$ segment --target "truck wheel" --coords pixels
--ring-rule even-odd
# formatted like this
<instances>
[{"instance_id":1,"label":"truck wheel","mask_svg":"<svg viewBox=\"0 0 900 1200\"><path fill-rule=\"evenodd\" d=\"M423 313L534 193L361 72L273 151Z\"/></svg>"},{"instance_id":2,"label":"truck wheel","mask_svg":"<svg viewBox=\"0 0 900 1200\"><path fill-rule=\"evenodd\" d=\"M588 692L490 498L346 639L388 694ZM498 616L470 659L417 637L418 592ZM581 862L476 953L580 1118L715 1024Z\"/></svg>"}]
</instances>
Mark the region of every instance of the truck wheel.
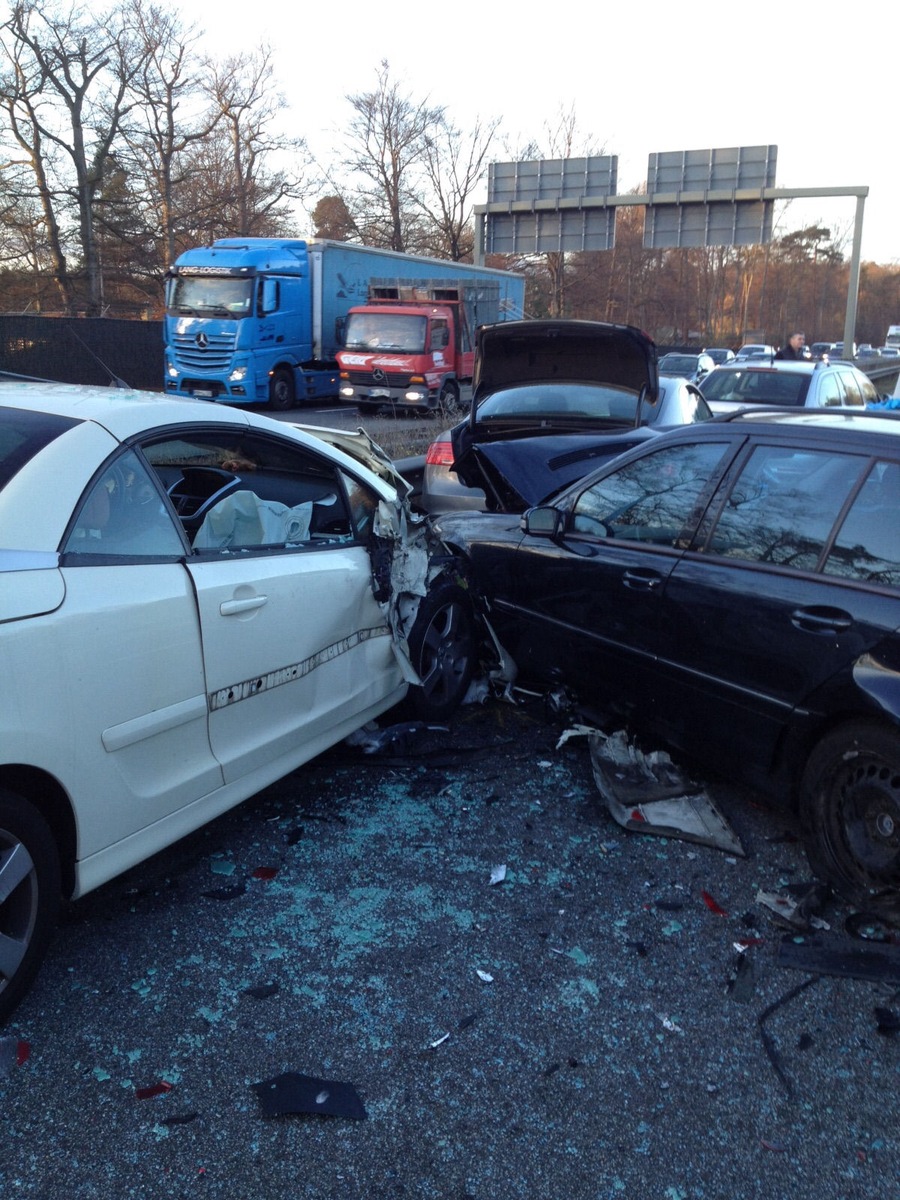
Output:
<instances>
[{"instance_id":1,"label":"truck wheel","mask_svg":"<svg viewBox=\"0 0 900 1200\"><path fill-rule=\"evenodd\" d=\"M871 721L858 721L845 724L829 733L811 753L801 784L800 808L808 856L814 871L855 904L876 910L881 903L900 909L897 891L900 880L900 740L895 732Z\"/></svg>"},{"instance_id":2,"label":"truck wheel","mask_svg":"<svg viewBox=\"0 0 900 1200\"><path fill-rule=\"evenodd\" d=\"M0 951L0 1023L6 1020L26 993L36 974L54 932L59 911L61 888L58 852L49 827L34 807L13 793L0 789Z\"/></svg>"},{"instance_id":3,"label":"truck wheel","mask_svg":"<svg viewBox=\"0 0 900 1200\"><path fill-rule=\"evenodd\" d=\"M269 407L275 411L286 411L295 407L296 395L293 373L285 369L280 369L273 372L269 386Z\"/></svg>"},{"instance_id":4,"label":"truck wheel","mask_svg":"<svg viewBox=\"0 0 900 1200\"><path fill-rule=\"evenodd\" d=\"M453 417L458 416L460 409L460 393L456 384L448 381L442 386L435 411L442 416Z\"/></svg>"},{"instance_id":5,"label":"truck wheel","mask_svg":"<svg viewBox=\"0 0 900 1200\"><path fill-rule=\"evenodd\" d=\"M473 676L476 663L477 643L474 611L469 595L457 584L444 577L436 581L427 595L421 600L416 618L408 640L411 662L423 683L410 689L409 700L412 709L422 718L428 720L442 720L451 714L463 700Z\"/></svg>"}]
</instances>

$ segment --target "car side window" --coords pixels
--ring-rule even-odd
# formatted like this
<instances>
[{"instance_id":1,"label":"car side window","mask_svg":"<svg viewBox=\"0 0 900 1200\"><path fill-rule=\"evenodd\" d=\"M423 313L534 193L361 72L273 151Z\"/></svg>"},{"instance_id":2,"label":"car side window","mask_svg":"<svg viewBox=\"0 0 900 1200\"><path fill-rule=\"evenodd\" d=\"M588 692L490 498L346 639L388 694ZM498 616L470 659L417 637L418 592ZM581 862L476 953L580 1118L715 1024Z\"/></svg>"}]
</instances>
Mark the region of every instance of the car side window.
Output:
<instances>
[{"instance_id":1,"label":"car side window","mask_svg":"<svg viewBox=\"0 0 900 1200\"><path fill-rule=\"evenodd\" d=\"M866 461L862 456L805 450L782 446L762 445L754 448L726 497L707 547L708 551L728 557L810 571L816 568L837 517L861 474Z\"/></svg>"},{"instance_id":2,"label":"car side window","mask_svg":"<svg viewBox=\"0 0 900 1200\"><path fill-rule=\"evenodd\" d=\"M900 463L882 462L874 464L838 532L823 569L826 574L900 588Z\"/></svg>"},{"instance_id":3,"label":"car side window","mask_svg":"<svg viewBox=\"0 0 900 1200\"><path fill-rule=\"evenodd\" d=\"M163 483L196 554L218 554L318 549L355 540L345 492L337 469L309 449L239 430L227 429L184 434L177 439L155 441L143 450Z\"/></svg>"},{"instance_id":4,"label":"car side window","mask_svg":"<svg viewBox=\"0 0 900 1200\"><path fill-rule=\"evenodd\" d=\"M846 393L846 397L845 404L853 406L862 406L864 402L859 383L853 371L841 371L840 374L842 383Z\"/></svg>"},{"instance_id":5,"label":"car side window","mask_svg":"<svg viewBox=\"0 0 900 1200\"><path fill-rule=\"evenodd\" d=\"M185 547L157 485L136 453L128 451L106 467L86 493L73 526L62 548L68 566L89 560L95 562L100 557L172 558L184 556Z\"/></svg>"},{"instance_id":6,"label":"car side window","mask_svg":"<svg viewBox=\"0 0 900 1200\"><path fill-rule=\"evenodd\" d=\"M823 406L841 406L845 404L845 394L840 381L840 374L836 372L828 372L821 377L818 393L818 405Z\"/></svg>"},{"instance_id":7,"label":"car side window","mask_svg":"<svg viewBox=\"0 0 900 1200\"><path fill-rule=\"evenodd\" d=\"M679 445L645 455L603 478L580 495L574 507L570 527L571 532L620 539L641 541L663 546L674 546L691 520L703 492L729 444L705 442L692 445Z\"/></svg>"}]
</instances>

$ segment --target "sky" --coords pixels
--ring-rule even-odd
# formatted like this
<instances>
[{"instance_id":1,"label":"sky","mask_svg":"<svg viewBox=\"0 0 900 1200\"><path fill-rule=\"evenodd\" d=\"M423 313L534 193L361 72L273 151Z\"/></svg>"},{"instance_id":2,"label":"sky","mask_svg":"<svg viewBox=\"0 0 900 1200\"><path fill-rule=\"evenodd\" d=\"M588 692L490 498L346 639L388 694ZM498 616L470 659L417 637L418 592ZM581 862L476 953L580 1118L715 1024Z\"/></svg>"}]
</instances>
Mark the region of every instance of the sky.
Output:
<instances>
[{"instance_id":1,"label":"sky","mask_svg":"<svg viewBox=\"0 0 900 1200\"><path fill-rule=\"evenodd\" d=\"M900 170L891 114L896 106L900 10L884 0L856 0L849 23L844 9L828 2L816 10L761 0L749 7L693 0L670 6L651 0L637 9L625 4L585 7L495 4L465 0L430 6L418 0L392 0L379 4L342 0L332 6L262 4L250 9L245 0L179 0L176 11L203 33L202 46L218 59L262 45L272 47L277 84L288 104L284 117L292 134L304 137L320 161L337 161L350 111L346 96L375 90L380 62L387 59L391 75L414 100L445 106L452 121L465 131L477 119L499 118L508 147L547 142L549 128L574 107L577 131L605 153L618 155L618 192L622 194L645 182L649 153L774 144L777 148L776 186L784 188L869 187L863 217L862 260L900 264L900 224L897 219ZM856 201L844 198L794 201L777 217L776 236L815 222L830 228L850 254ZM499 142L492 161L509 159ZM487 201L486 185L474 202Z\"/></svg>"}]
</instances>

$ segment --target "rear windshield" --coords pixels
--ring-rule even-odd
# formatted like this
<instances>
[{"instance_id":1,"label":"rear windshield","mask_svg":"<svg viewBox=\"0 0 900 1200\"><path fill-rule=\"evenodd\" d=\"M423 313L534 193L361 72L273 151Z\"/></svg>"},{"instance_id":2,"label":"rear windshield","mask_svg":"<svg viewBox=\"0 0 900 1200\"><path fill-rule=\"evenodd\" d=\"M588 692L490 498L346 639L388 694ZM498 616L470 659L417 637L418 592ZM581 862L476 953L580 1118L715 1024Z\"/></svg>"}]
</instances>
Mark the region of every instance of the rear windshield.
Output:
<instances>
[{"instance_id":1,"label":"rear windshield","mask_svg":"<svg viewBox=\"0 0 900 1200\"><path fill-rule=\"evenodd\" d=\"M614 422L633 426L637 408L637 395L627 389L599 384L558 381L517 386L495 391L478 404L476 419L480 422L513 420L518 422L535 423L558 420L595 420L599 423Z\"/></svg>"},{"instance_id":2,"label":"rear windshield","mask_svg":"<svg viewBox=\"0 0 900 1200\"><path fill-rule=\"evenodd\" d=\"M4 488L18 471L33 457L57 437L80 422L75 419L14 408L0 408L0 491Z\"/></svg>"},{"instance_id":3,"label":"rear windshield","mask_svg":"<svg viewBox=\"0 0 900 1200\"><path fill-rule=\"evenodd\" d=\"M796 372L785 372L772 369L756 368L733 370L727 368L720 368L706 376L699 387L709 403L715 401L796 406L803 406L810 384L810 374Z\"/></svg>"},{"instance_id":4,"label":"rear windshield","mask_svg":"<svg viewBox=\"0 0 900 1200\"><path fill-rule=\"evenodd\" d=\"M673 375L690 375L697 369L698 361L697 356L687 355L679 355L667 354L659 362L659 370Z\"/></svg>"}]
</instances>

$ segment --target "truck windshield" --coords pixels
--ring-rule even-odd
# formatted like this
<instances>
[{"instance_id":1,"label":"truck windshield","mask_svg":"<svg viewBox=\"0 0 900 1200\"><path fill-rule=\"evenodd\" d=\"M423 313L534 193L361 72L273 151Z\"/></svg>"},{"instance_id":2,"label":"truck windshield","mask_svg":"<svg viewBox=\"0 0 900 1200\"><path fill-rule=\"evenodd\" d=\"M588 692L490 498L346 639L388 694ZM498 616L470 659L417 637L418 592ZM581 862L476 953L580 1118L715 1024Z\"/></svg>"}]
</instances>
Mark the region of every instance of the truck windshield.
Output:
<instances>
[{"instance_id":1,"label":"truck windshield","mask_svg":"<svg viewBox=\"0 0 900 1200\"><path fill-rule=\"evenodd\" d=\"M386 311L382 313L351 313L347 321L345 347L351 350L377 350L410 353L424 353L426 340L427 318L422 316L396 314Z\"/></svg>"},{"instance_id":2,"label":"truck windshield","mask_svg":"<svg viewBox=\"0 0 900 1200\"><path fill-rule=\"evenodd\" d=\"M213 316L238 319L249 315L251 308L253 280L248 278L236 278L221 276L198 276L180 275L175 280L169 298L169 315Z\"/></svg>"}]
</instances>

